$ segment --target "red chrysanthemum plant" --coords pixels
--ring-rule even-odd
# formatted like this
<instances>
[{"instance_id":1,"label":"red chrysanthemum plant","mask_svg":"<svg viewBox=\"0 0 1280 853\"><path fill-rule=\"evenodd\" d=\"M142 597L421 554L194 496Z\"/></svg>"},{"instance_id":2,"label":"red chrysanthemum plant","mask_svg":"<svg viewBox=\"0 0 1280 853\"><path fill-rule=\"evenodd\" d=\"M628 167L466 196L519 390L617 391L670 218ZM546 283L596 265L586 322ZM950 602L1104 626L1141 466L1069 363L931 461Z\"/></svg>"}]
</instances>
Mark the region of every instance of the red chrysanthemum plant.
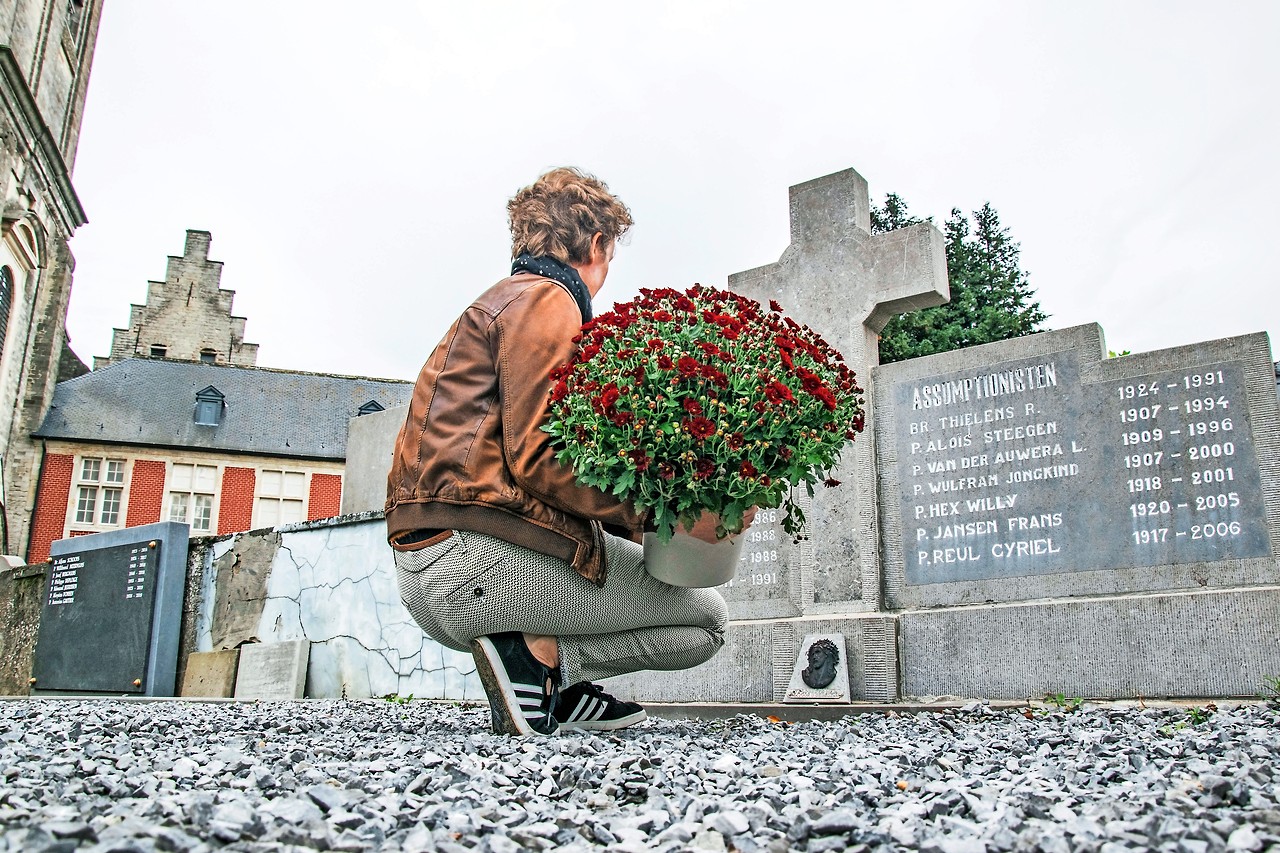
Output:
<instances>
[{"instance_id":1,"label":"red chrysanthemum plant","mask_svg":"<svg viewBox=\"0 0 1280 853\"><path fill-rule=\"evenodd\" d=\"M811 329L785 317L775 301L767 312L757 302L728 291L696 285L682 293L672 289L641 290L640 296L585 324L575 342L579 346L572 360L550 373L549 420L543 428L554 437L558 460L573 467L578 481L611 493L650 513L660 539L668 541L678 524L689 530L704 511L718 514L721 537L742 531L744 513L751 507L785 507L784 531L796 535L805 521L792 490L803 482L811 495L815 484L838 485L829 475L843 449L864 427L862 392L840 354Z\"/></svg>"}]
</instances>

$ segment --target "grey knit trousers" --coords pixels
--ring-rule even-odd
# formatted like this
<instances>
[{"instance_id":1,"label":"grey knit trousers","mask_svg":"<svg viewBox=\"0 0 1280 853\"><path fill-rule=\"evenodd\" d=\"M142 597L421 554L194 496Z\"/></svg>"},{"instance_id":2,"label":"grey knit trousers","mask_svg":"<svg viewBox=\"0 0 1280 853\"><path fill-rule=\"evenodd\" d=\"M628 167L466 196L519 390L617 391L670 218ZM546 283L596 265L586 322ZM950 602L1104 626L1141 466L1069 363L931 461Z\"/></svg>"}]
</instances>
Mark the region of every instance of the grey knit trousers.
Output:
<instances>
[{"instance_id":1,"label":"grey knit trousers","mask_svg":"<svg viewBox=\"0 0 1280 853\"><path fill-rule=\"evenodd\" d=\"M713 589L687 589L670 586L647 575L640 545L605 533L608 576L603 588L590 583L563 561L484 534L457 530L447 540L415 551L395 552L402 601L428 636L452 649L469 652L472 638L511 630L559 638L561 686L647 669L679 671L709 660L723 646L727 612L723 598Z\"/></svg>"}]
</instances>

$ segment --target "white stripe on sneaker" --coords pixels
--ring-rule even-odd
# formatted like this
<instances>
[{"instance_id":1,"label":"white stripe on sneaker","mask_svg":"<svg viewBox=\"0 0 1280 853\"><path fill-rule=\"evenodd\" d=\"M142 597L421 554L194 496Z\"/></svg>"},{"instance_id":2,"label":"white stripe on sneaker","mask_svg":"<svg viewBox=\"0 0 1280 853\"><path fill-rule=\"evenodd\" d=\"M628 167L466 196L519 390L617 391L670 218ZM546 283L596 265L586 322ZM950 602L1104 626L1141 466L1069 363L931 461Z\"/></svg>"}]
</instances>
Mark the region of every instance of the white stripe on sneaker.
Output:
<instances>
[{"instance_id":1,"label":"white stripe on sneaker","mask_svg":"<svg viewBox=\"0 0 1280 853\"><path fill-rule=\"evenodd\" d=\"M596 701L591 696L583 696L571 713L567 716L566 721L575 721L581 718L584 714L584 710L590 702Z\"/></svg>"}]
</instances>

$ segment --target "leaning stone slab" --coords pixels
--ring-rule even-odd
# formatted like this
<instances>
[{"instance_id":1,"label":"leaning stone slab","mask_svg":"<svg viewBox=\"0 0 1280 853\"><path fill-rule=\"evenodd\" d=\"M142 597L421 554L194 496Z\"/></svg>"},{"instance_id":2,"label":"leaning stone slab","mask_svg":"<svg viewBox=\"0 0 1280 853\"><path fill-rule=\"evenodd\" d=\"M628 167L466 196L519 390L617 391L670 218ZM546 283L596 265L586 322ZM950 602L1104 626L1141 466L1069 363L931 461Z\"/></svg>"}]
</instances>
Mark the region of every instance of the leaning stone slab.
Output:
<instances>
[{"instance_id":1,"label":"leaning stone slab","mask_svg":"<svg viewBox=\"0 0 1280 853\"><path fill-rule=\"evenodd\" d=\"M310 644L306 639L267 644L252 644L241 647L234 697L238 699L299 699L304 695Z\"/></svg>"},{"instance_id":2,"label":"leaning stone slab","mask_svg":"<svg viewBox=\"0 0 1280 853\"><path fill-rule=\"evenodd\" d=\"M224 698L233 696L236 683L236 678L240 655L240 649L228 649L214 652L194 653L188 656L185 672L180 693L182 697L207 697Z\"/></svg>"},{"instance_id":3,"label":"leaning stone slab","mask_svg":"<svg viewBox=\"0 0 1280 853\"><path fill-rule=\"evenodd\" d=\"M832 703L847 703L851 701L846 645L844 635L837 634L807 635L802 643L784 700L788 702Z\"/></svg>"}]
</instances>

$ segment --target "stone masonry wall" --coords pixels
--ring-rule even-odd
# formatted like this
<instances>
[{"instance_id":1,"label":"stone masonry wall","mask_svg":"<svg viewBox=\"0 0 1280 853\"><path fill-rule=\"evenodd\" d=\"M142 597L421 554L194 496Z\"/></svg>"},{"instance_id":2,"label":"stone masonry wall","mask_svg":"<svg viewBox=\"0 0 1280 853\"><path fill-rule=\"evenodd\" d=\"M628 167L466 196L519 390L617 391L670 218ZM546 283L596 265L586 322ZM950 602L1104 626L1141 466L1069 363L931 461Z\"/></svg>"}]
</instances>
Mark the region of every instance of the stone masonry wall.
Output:
<instances>
[{"instance_id":1,"label":"stone masonry wall","mask_svg":"<svg viewBox=\"0 0 1280 853\"><path fill-rule=\"evenodd\" d=\"M29 691L33 656L38 630L45 589L44 565L0 569L0 695L26 695Z\"/></svg>"}]
</instances>

